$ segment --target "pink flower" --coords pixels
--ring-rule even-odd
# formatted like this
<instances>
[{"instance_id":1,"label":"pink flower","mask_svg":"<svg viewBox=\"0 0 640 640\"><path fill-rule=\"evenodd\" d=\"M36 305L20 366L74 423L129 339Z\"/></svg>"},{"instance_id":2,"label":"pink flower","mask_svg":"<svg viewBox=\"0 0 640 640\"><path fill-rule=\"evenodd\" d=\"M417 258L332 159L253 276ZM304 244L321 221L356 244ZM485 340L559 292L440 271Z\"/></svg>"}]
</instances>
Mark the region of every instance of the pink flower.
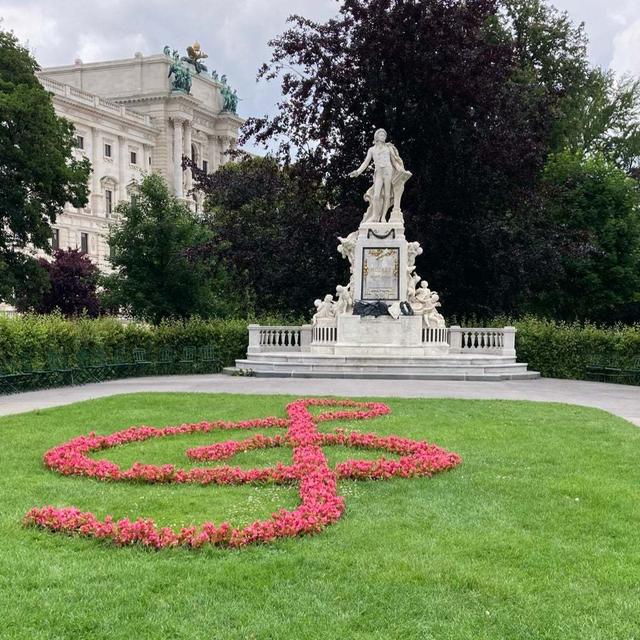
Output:
<instances>
[{"instance_id":1,"label":"pink flower","mask_svg":"<svg viewBox=\"0 0 640 640\"><path fill-rule=\"evenodd\" d=\"M318 532L341 517L345 507L344 500L338 493L338 479L385 479L396 477L428 476L454 467L462 462L460 456L423 441L337 429L329 434L317 431L318 422L349 420L363 420L389 414L389 407L381 403L314 398L297 400L286 406L287 418L268 418L237 422L204 422L163 428L133 427L105 436L91 434L77 437L44 453L44 466L63 475L78 475L106 481L132 481L148 483L240 484L255 483L298 483L301 505L293 511L281 509L268 520L256 521L242 528L233 528L227 523L206 522L199 526L183 527L177 532L168 527L158 527L152 519L139 518L132 522L127 518L116 521L110 516L101 521L89 512L81 512L75 507L56 508L51 506L31 509L24 517L24 524L66 533L110 540L120 546L137 544L158 549L176 546L198 548L208 544L234 547ZM245 470L239 467L221 466L180 469L171 464L153 465L136 462L125 471L112 461L89 458L89 453L144 440L216 430L274 428L286 429L286 433L268 437L260 434L247 438L187 449L186 455L193 460L204 461L226 460L241 452L263 448L285 447L292 449L293 464ZM396 459L359 460L351 459L330 468L322 447L335 445L388 452L400 456ZM344 407L357 409L330 411L313 416L308 407Z\"/></svg>"}]
</instances>

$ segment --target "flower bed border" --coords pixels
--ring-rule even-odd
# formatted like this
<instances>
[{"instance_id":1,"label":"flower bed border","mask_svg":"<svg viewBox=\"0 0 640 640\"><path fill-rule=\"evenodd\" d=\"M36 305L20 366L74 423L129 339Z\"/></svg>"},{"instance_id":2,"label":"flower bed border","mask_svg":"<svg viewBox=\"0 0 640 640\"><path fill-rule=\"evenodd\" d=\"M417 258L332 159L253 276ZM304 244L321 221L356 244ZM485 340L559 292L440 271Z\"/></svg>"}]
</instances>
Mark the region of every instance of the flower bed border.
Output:
<instances>
[{"instance_id":1,"label":"flower bed border","mask_svg":"<svg viewBox=\"0 0 640 640\"><path fill-rule=\"evenodd\" d=\"M259 520L243 527L235 528L225 522L219 525L209 522L175 531L168 527L159 527L149 518L115 520L111 515L100 521L92 512L83 512L74 507L35 507L25 515L24 523L53 531L109 540L120 546L136 544L156 548L183 546L197 548L208 544L239 548L257 542L267 543L279 538L316 533L340 518L345 508L344 501L337 491L337 479L385 479L396 477L428 476L457 466L461 461L460 456L424 441L337 429L329 433L318 432L317 426L319 422L369 419L388 414L391 409L382 403L327 399L300 399L286 405L287 419L274 417L240 422L203 422L163 428L133 427L105 436L93 434L77 437L46 452L44 456L44 466L61 474L90 477L105 481L136 481L148 483L241 484L270 482L279 484L298 482L301 504L292 511L281 509L266 520ZM226 460L241 452L259 448L292 447L293 464L246 470L233 466L199 467L186 470L170 465L154 465L135 463L125 471L111 461L89 458L89 453L148 439L216 430L249 430L259 428L287 428L286 434L269 437L262 435L187 449L187 456L193 460L206 461ZM399 455L400 459L348 460L331 469L322 447L335 445L374 450L382 450ZM336 410L313 416L308 407L354 407L355 411Z\"/></svg>"}]
</instances>

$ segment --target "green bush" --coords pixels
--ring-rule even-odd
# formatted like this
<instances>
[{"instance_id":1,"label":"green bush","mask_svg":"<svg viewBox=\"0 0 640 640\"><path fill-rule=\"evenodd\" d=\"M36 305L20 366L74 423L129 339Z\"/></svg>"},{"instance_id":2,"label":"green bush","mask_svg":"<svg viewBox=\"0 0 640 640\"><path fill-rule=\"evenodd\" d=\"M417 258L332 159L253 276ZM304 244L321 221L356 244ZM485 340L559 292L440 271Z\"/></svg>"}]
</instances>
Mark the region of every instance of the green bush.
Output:
<instances>
[{"instance_id":1,"label":"green bush","mask_svg":"<svg viewBox=\"0 0 640 640\"><path fill-rule=\"evenodd\" d=\"M245 357L248 343L247 320L210 320L192 319L188 321L166 321L157 326L135 323L123 323L114 318L87 319L66 319L59 315L26 315L14 317L0 317L0 369L22 371L26 363L36 369L46 367L48 355L53 352L62 356L65 363L72 367L78 365L78 357L83 351L104 353L107 358L115 359L124 352L129 359L134 348L144 349L148 358L156 360L162 347L173 348L179 357L184 346L213 346L220 367L233 364L235 359Z\"/></svg>"},{"instance_id":2,"label":"green bush","mask_svg":"<svg viewBox=\"0 0 640 640\"><path fill-rule=\"evenodd\" d=\"M640 357L640 325L627 326L601 327L591 324L557 322L530 317L513 322L501 322L500 325L512 324L517 327L516 344L518 360L529 364L530 369L538 371L545 377L576 379L584 379L587 366L599 363L609 363L624 367L631 367L636 359Z\"/></svg>"},{"instance_id":3,"label":"green bush","mask_svg":"<svg viewBox=\"0 0 640 640\"><path fill-rule=\"evenodd\" d=\"M185 346L213 345L217 359L218 368L233 365L236 358L245 358L248 342L247 319L167 321L155 326L138 323L123 323L113 318L87 319L66 319L58 315L25 315L14 317L0 317L0 370L22 371L26 362L36 369L47 367L47 355L52 352L62 355L64 362L72 367L78 365L78 355L84 351L94 352L101 351L110 359L116 359L123 351L129 359L134 348L144 349L151 360L157 360L162 347L172 348L179 357ZM530 317L515 321L499 317L484 326L498 326L513 325L517 327L516 344L518 359L546 377L584 379L587 366L596 363L611 363L626 367L632 366L635 359L640 357L640 325L605 328L589 324L557 322ZM477 323L462 322L462 326L470 326ZM276 319L270 319L262 324L274 323Z\"/></svg>"}]
</instances>

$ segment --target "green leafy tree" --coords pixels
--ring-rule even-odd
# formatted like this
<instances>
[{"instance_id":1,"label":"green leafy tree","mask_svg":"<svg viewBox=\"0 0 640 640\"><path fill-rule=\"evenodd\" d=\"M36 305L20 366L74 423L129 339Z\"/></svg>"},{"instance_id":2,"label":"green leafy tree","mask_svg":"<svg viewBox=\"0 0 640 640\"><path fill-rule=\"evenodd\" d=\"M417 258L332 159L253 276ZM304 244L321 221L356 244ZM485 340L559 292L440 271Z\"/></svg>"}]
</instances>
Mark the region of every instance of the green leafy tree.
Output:
<instances>
[{"instance_id":1,"label":"green leafy tree","mask_svg":"<svg viewBox=\"0 0 640 640\"><path fill-rule=\"evenodd\" d=\"M55 114L51 98L36 77L37 63L25 48L19 45L12 33L0 30L0 300L14 301L25 285L30 287L34 278L42 282L43 274L38 271L26 250L31 247L50 253L51 227L66 201L80 207L87 202L90 165L87 160L76 161L72 157L74 134L73 124Z\"/></svg>"},{"instance_id":2,"label":"green leafy tree","mask_svg":"<svg viewBox=\"0 0 640 640\"><path fill-rule=\"evenodd\" d=\"M253 299L253 309L257 314L269 313L294 317L309 316L316 297L333 291L338 283L346 284L349 278L347 265L337 252L337 237L344 226L340 210L327 207L327 190L314 172L309 172L303 163L280 167L273 158L249 158L238 162L227 163L214 174L206 174L187 161L192 168L197 186L207 195L208 222L212 235L210 255L216 255L234 274L235 282Z\"/></svg>"},{"instance_id":3,"label":"green leafy tree","mask_svg":"<svg viewBox=\"0 0 640 640\"><path fill-rule=\"evenodd\" d=\"M547 282L547 286L532 304L534 310L562 319L591 319L603 321L614 321L620 319L640 301L640 185L600 153L587 156L579 152L566 152L553 155L546 166L543 181L545 207L554 221L570 236L579 237L582 251L563 257L561 274L556 280Z\"/></svg>"},{"instance_id":4,"label":"green leafy tree","mask_svg":"<svg viewBox=\"0 0 640 640\"><path fill-rule=\"evenodd\" d=\"M408 236L419 240L426 251L418 260L418 269L441 294L446 313L490 315L500 311L511 312L560 268L556 256L573 249L553 227L540 201L539 181L548 153L566 136L558 122L577 109L567 98L583 87L587 70L584 36L566 17L535 2L419 0L342 0L339 16L322 24L294 15L287 30L271 42L272 58L259 72L259 78L281 81L282 96L276 116L248 120L244 137L273 147L284 164L295 157L315 168L331 190L330 201L342 206L342 235L354 228L362 214L362 195L369 179L350 180L347 175L361 163L376 127L384 127L400 150L407 168L413 173L403 197Z\"/></svg>"},{"instance_id":5,"label":"green leafy tree","mask_svg":"<svg viewBox=\"0 0 640 640\"><path fill-rule=\"evenodd\" d=\"M107 307L119 306L135 317L158 323L165 318L186 318L193 315L206 316L233 313L231 287L226 285L225 276L215 259L203 260L197 248L210 240L210 233L195 217L187 206L171 195L162 177L154 174L143 178L138 195L129 202L120 203L118 210L120 221L111 228L109 238L112 254L111 261L116 273L104 279L106 292L104 302Z\"/></svg>"}]
</instances>

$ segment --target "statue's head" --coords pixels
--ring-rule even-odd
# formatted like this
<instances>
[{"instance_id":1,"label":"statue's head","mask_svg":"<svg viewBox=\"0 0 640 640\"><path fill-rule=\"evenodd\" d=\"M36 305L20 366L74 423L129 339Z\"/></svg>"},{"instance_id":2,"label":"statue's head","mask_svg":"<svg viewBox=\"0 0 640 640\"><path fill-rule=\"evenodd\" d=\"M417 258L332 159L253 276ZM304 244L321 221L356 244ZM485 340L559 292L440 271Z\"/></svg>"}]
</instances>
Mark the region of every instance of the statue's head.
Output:
<instances>
[{"instance_id":1,"label":"statue's head","mask_svg":"<svg viewBox=\"0 0 640 640\"><path fill-rule=\"evenodd\" d=\"M201 51L200 50L201 45L200 44L197 40L192 46L195 51L197 52Z\"/></svg>"},{"instance_id":2,"label":"statue's head","mask_svg":"<svg viewBox=\"0 0 640 640\"><path fill-rule=\"evenodd\" d=\"M333 295L331 294L327 294L324 298L324 302L332 302L333 300Z\"/></svg>"},{"instance_id":3,"label":"statue's head","mask_svg":"<svg viewBox=\"0 0 640 640\"><path fill-rule=\"evenodd\" d=\"M374 143L379 141L381 142L385 142L387 137L387 133L385 129L380 128L375 131L374 136Z\"/></svg>"},{"instance_id":4,"label":"statue's head","mask_svg":"<svg viewBox=\"0 0 640 640\"><path fill-rule=\"evenodd\" d=\"M428 282L424 280L420 283L421 288L427 289L428 287Z\"/></svg>"}]
</instances>

